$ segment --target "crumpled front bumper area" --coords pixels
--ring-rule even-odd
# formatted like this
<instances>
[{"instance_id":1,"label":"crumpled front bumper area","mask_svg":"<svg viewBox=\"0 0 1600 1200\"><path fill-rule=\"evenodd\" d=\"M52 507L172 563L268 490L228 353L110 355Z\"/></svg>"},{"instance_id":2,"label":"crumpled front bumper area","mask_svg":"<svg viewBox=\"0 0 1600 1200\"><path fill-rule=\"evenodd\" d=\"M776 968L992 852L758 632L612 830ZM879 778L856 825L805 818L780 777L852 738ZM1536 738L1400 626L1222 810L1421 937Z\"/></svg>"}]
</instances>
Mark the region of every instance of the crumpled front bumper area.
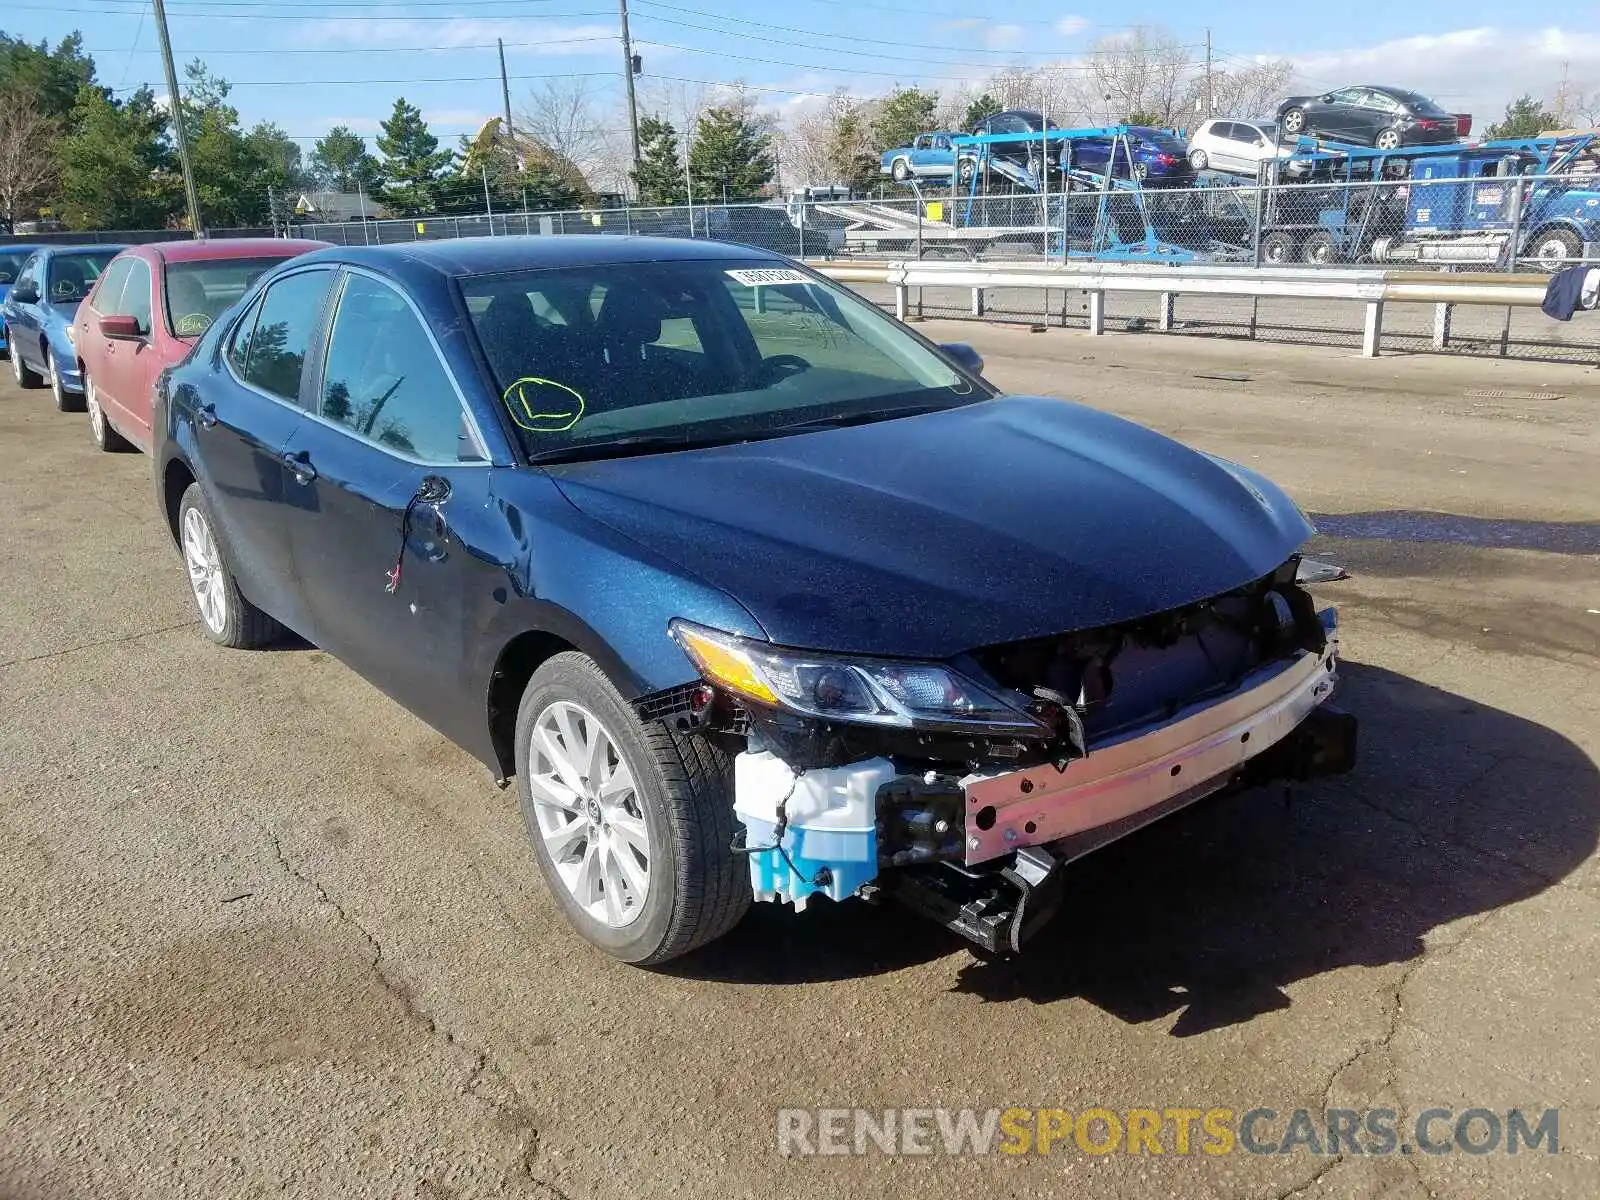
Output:
<instances>
[{"instance_id":1,"label":"crumpled front bumper area","mask_svg":"<svg viewBox=\"0 0 1600 1200\"><path fill-rule=\"evenodd\" d=\"M797 774L767 751L745 752L735 759L735 809L746 827L753 888L758 899L794 902L798 908L816 891L835 899L881 891L907 901L993 952L1015 951L1024 936L1048 919L1064 864L1207 796L1236 785L1345 772L1354 762L1355 720L1325 705L1335 690L1339 644L1336 615L1331 608L1318 615L1327 636L1323 648L1263 665L1226 694L1197 701L1159 723L1141 726L1091 744L1084 758L956 778L901 773L886 757Z\"/></svg>"}]
</instances>

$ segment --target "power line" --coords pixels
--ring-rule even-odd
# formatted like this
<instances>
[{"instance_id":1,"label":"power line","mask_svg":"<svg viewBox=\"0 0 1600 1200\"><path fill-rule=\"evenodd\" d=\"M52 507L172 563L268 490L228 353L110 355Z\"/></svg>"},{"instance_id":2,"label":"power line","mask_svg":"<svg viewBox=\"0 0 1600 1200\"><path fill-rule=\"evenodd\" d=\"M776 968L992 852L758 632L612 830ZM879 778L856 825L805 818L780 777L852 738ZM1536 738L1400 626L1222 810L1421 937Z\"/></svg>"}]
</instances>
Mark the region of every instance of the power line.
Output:
<instances>
[{"instance_id":1,"label":"power line","mask_svg":"<svg viewBox=\"0 0 1600 1200\"><path fill-rule=\"evenodd\" d=\"M424 77L416 76L398 79L328 79L313 81L303 80L229 80L230 87L265 87L388 86L405 86L416 84L496 82L499 78L497 74L491 75L440 77ZM526 74L508 76L514 81L611 77L613 72L594 71L590 72ZM140 90L137 88L112 89L120 93Z\"/></svg>"},{"instance_id":2,"label":"power line","mask_svg":"<svg viewBox=\"0 0 1600 1200\"><path fill-rule=\"evenodd\" d=\"M186 52L193 56L248 55L258 57L283 54L294 55L307 55L379 53L440 53L464 50L496 50L497 43L475 43L444 46L361 47L262 49L190 49ZM551 39L535 42L505 42L506 48L522 48L595 42L608 42L617 40L617 34L609 34L565 39ZM121 51L101 50L85 50L87 54L113 54ZM140 53L156 53L152 49Z\"/></svg>"},{"instance_id":3,"label":"power line","mask_svg":"<svg viewBox=\"0 0 1600 1200\"><path fill-rule=\"evenodd\" d=\"M301 14L280 12L240 13L205 11L185 11L172 14L187 20L209 19L231 21L251 20L304 21L310 19ZM330 16L326 20L347 23L382 21L467 21L479 19L467 14L418 13L410 15L391 15ZM135 9L111 10L18 2L9 2L7 10L24 9L58 13L67 12L102 16L135 16ZM610 16L610 12L604 9L568 13L554 13L502 18L508 20L563 20ZM433 49L451 49L447 45Z\"/></svg>"}]
</instances>

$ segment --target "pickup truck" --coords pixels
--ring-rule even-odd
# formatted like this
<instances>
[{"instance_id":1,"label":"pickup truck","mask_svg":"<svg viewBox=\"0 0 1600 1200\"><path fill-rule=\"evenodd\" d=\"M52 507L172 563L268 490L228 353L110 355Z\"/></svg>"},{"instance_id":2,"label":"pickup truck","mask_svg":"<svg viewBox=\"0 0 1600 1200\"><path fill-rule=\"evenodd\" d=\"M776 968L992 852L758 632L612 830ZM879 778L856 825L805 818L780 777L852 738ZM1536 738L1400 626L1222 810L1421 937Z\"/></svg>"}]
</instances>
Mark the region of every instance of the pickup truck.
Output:
<instances>
[{"instance_id":1,"label":"pickup truck","mask_svg":"<svg viewBox=\"0 0 1600 1200\"><path fill-rule=\"evenodd\" d=\"M932 178L948 179L953 171L959 170L962 181L970 179L976 160L964 153L959 159L951 141L953 134L949 132L931 132L917 135L909 146L901 146L885 151L881 157L880 173L903 183L913 179Z\"/></svg>"}]
</instances>

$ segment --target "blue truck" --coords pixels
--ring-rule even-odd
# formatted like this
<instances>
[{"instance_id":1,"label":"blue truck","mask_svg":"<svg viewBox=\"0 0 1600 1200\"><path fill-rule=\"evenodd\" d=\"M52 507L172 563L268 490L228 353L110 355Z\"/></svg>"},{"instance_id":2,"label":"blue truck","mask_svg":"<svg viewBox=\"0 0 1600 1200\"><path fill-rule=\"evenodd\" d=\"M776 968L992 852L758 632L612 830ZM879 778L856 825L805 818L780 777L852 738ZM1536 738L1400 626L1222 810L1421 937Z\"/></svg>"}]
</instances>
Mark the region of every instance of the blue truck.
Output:
<instances>
[{"instance_id":1,"label":"blue truck","mask_svg":"<svg viewBox=\"0 0 1600 1200\"><path fill-rule=\"evenodd\" d=\"M881 155L880 174L889 176L899 183L928 179L950 180L952 172L959 172L959 179L964 183L971 179L976 165L975 158L969 153L958 154L951 140L958 135L947 132L930 132L916 136L910 145L897 147L886 151Z\"/></svg>"},{"instance_id":2,"label":"blue truck","mask_svg":"<svg viewBox=\"0 0 1600 1200\"><path fill-rule=\"evenodd\" d=\"M1309 143L1293 157L1314 166L1311 184L1270 190L1264 199L1260 256L1263 263L1361 261L1507 265L1511 255L1549 269L1600 253L1600 134L1491 140L1482 143L1384 151L1326 142Z\"/></svg>"}]
</instances>

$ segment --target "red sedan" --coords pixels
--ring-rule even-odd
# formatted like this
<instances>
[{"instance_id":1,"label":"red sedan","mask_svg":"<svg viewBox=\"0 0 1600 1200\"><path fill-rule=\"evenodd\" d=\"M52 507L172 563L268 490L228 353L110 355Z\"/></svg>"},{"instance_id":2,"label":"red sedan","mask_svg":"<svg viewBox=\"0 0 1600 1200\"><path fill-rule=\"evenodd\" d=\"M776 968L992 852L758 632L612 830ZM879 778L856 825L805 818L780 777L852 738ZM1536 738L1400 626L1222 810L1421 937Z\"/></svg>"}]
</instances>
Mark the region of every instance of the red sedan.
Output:
<instances>
[{"instance_id":1,"label":"red sedan","mask_svg":"<svg viewBox=\"0 0 1600 1200\"><path fill-rule=\"evenodd\" d=\"M108 265L76 313L75 341L94 438L101 450L118 451L136 447L148 453L152 442L152 389L159 372L183 359L196 339L268 269L289 258L328 245L314 240L240 238L136 245L121 252Z\"/></svg>"}]
</instances>

